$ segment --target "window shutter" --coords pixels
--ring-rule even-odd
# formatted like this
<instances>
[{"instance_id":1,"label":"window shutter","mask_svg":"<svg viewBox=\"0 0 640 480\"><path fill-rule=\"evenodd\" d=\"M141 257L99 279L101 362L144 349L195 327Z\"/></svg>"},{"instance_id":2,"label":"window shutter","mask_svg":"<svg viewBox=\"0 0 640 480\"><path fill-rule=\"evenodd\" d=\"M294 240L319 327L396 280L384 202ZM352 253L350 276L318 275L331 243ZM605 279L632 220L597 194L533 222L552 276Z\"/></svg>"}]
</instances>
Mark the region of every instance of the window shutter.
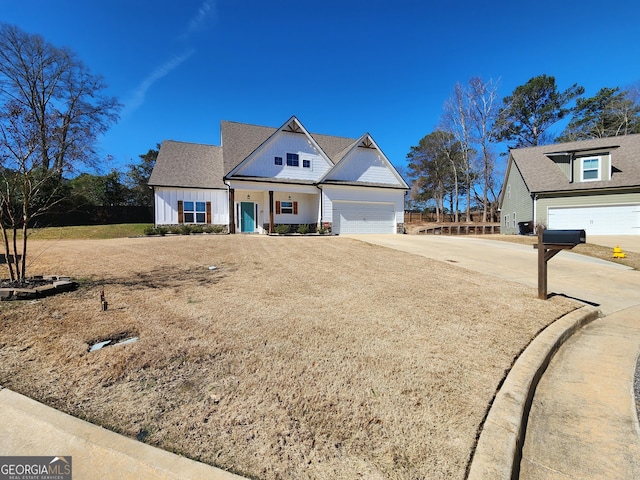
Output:
<instances>
[{"instance_id":1,"label":"window shutter","mask_svg":"<svg viewBox=\"0 0 640 480\"><path fill-rule=\"evenodd\" d=\"M298 214L298 203L299 202L295 201L293 203L293 214L296 215Z\"/></svg>"},{"instance_id":2,"label":"window shutter","mask_svg":"<svg viewBox=\"0 0 640 480\"><path fill-rule=\"evenodd\" d=\"M206 202L206 223L211 225L212 221L211 202Z\"/></svg>"},{"instance_id":3,"label":"window shutter","mask_svg":"<svg viewBox=\"0 0 640 480\"><path fill-rule=\"evenodd\" d=\"M183 201L179 200L178 203L178 223L180 224L184 223L184 214Z\"/></svg>"},{"instance_id":4,"label":"window shutter","mask_svg":"<svg viewBox=\"0 0 640 480\"><path fill-rule=\"evenodd\" d=\"M276 214L280 214L281 212L281 202L279 201L274 202L276 203Z\"/></svg>"}]
</instances>

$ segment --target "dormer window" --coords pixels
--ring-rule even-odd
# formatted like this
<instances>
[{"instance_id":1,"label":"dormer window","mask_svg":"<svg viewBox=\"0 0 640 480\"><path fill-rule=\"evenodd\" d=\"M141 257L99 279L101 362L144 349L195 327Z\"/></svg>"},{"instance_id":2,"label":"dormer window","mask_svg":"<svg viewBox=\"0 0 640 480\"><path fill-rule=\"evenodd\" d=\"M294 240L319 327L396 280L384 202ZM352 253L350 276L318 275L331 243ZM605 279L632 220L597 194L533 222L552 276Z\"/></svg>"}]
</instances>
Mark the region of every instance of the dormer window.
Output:
<instances>
[{"instance_id":1,"label":"dormer window","mask_svg":"<svg viewBox=\"0 0 640 480\"><path fill-rule=\"evenodd\" d=\"M600 174L600 157L587 157L581 159L581 181L597 181L601 179Z\"/></svg>"}]
</instances>

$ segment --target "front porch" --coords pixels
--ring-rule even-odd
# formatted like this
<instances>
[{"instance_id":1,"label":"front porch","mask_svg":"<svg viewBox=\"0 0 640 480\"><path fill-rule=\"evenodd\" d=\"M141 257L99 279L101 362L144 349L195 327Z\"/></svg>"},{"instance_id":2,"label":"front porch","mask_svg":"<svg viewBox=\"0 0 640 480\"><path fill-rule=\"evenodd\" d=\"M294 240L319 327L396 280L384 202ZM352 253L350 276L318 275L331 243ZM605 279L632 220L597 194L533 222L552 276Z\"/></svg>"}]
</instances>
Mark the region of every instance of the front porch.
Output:
<instances>
[{"instance_id":1,"label":"front porch","mask_svg":"<svg viewBox=\"0 0 640 480\"><path fill-rule=\"evenodd\" d=\"M292 232L300 225L308 225L311 231L316 231L321 227L322 217L321 198L320 191L316 186L296 185L277 185L243 184L229 190L230 233L256 233L265 234L276 233L276 227L280 225L289 225Z\"/></svg>"}]
</instances>

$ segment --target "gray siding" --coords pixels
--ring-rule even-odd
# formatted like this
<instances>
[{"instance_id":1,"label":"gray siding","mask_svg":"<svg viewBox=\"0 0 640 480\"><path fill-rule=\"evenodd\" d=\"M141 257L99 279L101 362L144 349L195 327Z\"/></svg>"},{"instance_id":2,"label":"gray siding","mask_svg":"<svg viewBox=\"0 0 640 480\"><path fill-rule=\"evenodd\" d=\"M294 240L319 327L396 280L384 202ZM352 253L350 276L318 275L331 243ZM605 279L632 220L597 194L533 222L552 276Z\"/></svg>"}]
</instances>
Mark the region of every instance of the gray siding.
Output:
<instances>
[{"instance_id":1,"label":"gray siding","mask_svg":"<svg viewBox=\"0 0 640 480\"><path fill-rule=\"evenodd\" d=\"M636 204L640 203L640 187L635 191L628 193L593 193L589 195L578 195L569 193L561 195L557 194L552 197L539 196L536 209L536 223L547 225L548 221L547 213L549 208L556 207L602 206L607 205L619 205Z\"/></svg>"},{"instance_id":2,"label":"gray siding","mask_svg":"<svg viewBox=\"0 0 640 480\"><path fill-rule=\"evenodd\" d=\"M507 234L518 234L518 228L517 223L529 221L533 221L533 202L522 176L515 163L511 163L508 174L507 180L504 186L502 209L500 213L501 217L501 232ZM509 219L508 225L504 218L508 215ZM515 214L515 223L514 220L514 212Z\"/></svg>"}]
</instances>

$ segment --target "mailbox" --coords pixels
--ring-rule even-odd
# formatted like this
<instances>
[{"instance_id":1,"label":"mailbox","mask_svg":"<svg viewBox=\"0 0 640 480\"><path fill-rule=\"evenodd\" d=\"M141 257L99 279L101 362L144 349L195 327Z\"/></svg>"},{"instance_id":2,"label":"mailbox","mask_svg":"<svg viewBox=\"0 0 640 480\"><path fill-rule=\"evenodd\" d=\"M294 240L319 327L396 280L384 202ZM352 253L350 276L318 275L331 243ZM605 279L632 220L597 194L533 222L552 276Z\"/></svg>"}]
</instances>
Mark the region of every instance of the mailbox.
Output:
<instances>
[{"instance_id":1,"label":"mailbox","mask_svg":"<svg viewBox=\"0 0 640 480\"><path fill-rule=\"evenodd\" d=\"M586 243L586 235L585 230L543 230L542 239L543 244L564 245L575 245L583 243Z\"/></svg>"}]
</instances>

